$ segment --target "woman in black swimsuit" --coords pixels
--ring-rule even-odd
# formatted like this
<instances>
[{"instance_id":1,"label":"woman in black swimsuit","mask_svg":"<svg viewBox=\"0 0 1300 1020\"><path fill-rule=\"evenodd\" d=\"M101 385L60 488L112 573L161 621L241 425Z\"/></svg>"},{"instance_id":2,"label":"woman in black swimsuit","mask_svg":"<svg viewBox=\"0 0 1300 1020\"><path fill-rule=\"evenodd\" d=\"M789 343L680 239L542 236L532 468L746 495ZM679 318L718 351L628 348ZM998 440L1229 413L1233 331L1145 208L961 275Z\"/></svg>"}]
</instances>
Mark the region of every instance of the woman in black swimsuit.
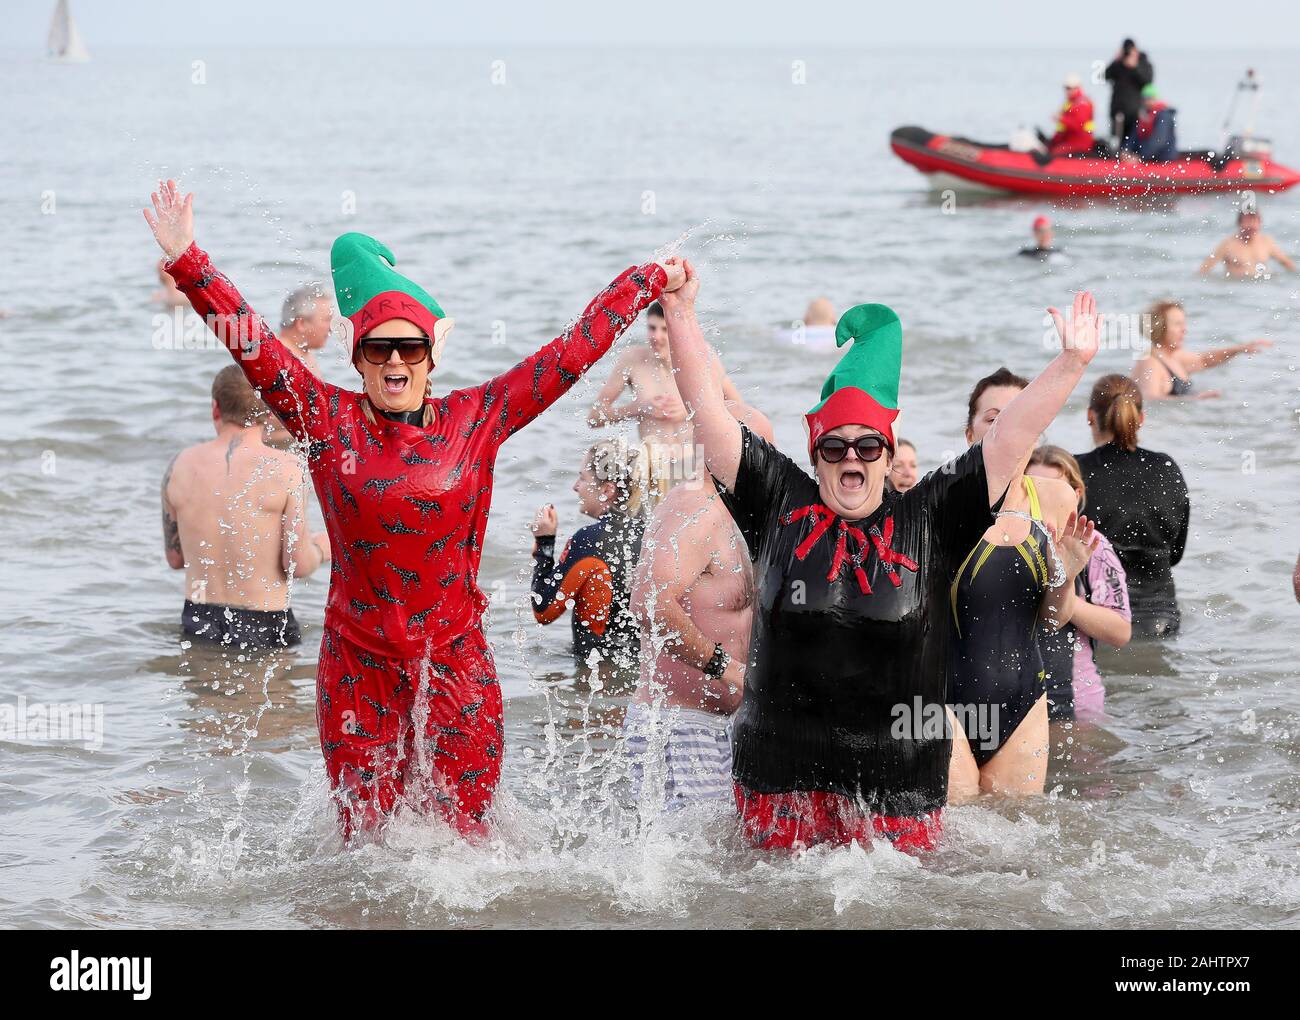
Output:
<instances>
[{"instance_id":1,"label":"woman in black swimsuit","mask_svg":"<svg viewBox=\"0 0 1300 1020\"><path fill-rule=\"evenodd\" d=\"M1037 639L1040 622L1056 630L1068 623L1074 608L1074 578L1087 561L1093 526L1076 512L1076 496L1066 483L1052 479L1035 479L1022 474L1030 455L1027 450L995 520L963 560L950 586L950 606L955 632L949 664L948 700L955 737L949 782L949 800L956 803L986 791L1015 794L1042 793L1046 779L1048 727L1044 666ZM1001 413L1029 383L1004 368L977 382L968 401L967 443L980 443Z\"/></svg>"}]
</instances>

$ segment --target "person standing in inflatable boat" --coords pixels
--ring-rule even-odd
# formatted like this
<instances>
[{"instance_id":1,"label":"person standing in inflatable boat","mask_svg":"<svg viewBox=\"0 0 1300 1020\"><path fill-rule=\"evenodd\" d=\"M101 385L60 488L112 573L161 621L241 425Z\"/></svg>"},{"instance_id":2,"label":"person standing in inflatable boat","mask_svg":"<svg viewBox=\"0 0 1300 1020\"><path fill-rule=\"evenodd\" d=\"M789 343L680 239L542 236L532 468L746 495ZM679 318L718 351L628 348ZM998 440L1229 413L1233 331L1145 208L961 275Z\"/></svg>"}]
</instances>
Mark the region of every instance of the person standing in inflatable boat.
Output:
<instances>
[{"instance_id":1,"label":"person standing in inflatable boat","mask_svg":"<svg viewBox=\"0 0 1300 1020\"><path fill-rule=\"evenodd\" d=\"M339 309L354 327L353 364L363 378L362 392L346 391L318 379L277 339L193 240L192 200L169 181L161 185L144 214L169 261L165 269L215 331L238 330L226 343L251 383L296 438L307 445L308 464L334 552L317 681L317 712L321 743L345 841L376 831L404 804L421 813L439 811L461 834L480 834L499 778L503 748L502 697L481 619L488 602L476 583L496 461L501 444L563 395L654 299L683 282L683 269L651 263L627 269L593 300L571 328L519 364L485 383L434 399L427 395L429 375L440 362L452 321L428 292L395 271L394 253L370 236L348 232L333 242L331 264Z\"/></svg>"},{"instance_id":2,"label":"person standing in inflatable boat","mask_svg":"<svg viewBox=\"0 0 1300 1020\"><path fill-rule=\"evenodd\" d=\"M852 344L824 385L820 400L806 416L814 477L728 415L693 306L700 280L686 261L686 284L663 298L681 395L693 411L708 470L749 546L758 591L742 702L734 721L734 795L745 834L760 848L794 848L883 837L906 851L933 848L946 795L952 740L945 718L945 676L951 631L948 591L954 572L987 527L1038 437L1059 411L1097 351L1099 320L1091 294L1077 294L1071 320L1051 309L1062 350L1040 375L1004 408L986 438L903 493L883 492L892 457L903 335L897 314L880 304L850 308L837 324L837 344Z\"/></svg>"}]
</instances>

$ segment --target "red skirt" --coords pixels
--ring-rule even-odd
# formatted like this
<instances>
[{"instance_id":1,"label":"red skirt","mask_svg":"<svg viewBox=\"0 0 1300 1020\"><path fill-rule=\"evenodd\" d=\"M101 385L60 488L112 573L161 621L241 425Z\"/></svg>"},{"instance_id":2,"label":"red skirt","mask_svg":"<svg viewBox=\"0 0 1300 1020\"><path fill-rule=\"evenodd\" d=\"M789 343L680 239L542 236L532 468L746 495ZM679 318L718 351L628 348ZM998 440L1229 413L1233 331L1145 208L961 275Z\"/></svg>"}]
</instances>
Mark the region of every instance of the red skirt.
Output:
<instances>
[{"instance_id":1,"label":"red skirt","mask_svg":"<svg viewBox=\"0 0 1300 1020\"><path fill-rule=\"evenodd\" d=\"M820 791L798 791L767 794L751 792L738 783L733 785L736 802L745 834L759 849L804 849L822 843L844 845L854 841L864 844L879 839L888 841L900 850L911 854L935 850L941 831L941 811L937 810L918 817L897 817L864 812L856 801L840 794Z\"/></svg>"}]
</instances>

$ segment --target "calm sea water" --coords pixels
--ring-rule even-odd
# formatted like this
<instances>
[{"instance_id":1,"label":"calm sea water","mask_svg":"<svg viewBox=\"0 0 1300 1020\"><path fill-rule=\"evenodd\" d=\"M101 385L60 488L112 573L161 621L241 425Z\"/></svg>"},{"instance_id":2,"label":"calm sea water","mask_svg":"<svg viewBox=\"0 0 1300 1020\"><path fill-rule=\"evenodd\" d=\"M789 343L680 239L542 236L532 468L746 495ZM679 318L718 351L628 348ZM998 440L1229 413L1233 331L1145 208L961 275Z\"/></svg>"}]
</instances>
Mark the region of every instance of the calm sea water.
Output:
<instances>
[{"instance_id":1,"label":"calm sea water","mask_svg":"<svg viewBox=\"0 0 1300 1020\"><path fill-rule=\"evenodd\" d=\"M1196 279L1195 264L1231 226L1231 196L1053 210L1070 261L1047 269L1013 258L1041 204L1015 199L942 201L887 150L888 130L906 122L998 141L1020 125L1047 125L1065 70L1088 71L1109 53L674 52L206 52L99 52L86 67L55 67L16 52L1 61L0 275L0 549L0 704L84 703L103 708L102 746L38 740L31 733L0 741L0 924L28 926L758 926L1295 926L1300 908L1300 704L1290 572L1297 550L1297 287L1294 277L1236 284ZM1165 294L1187 301L1193 346L1270 336L1277 347L1197 380L1225 391L1223 400L1151 406L1143 444L1176 455L1193 489L1193 531L1177 579L1186 624L1176 642L1106 656L1110 720L1058 734L1048 798L951 809L943 850L923 862L885 848L818 850L796 860L758 855L740 842L725 808L636 821L606 790L622 698L573 680L565 625L538 629L525 602L529 518L541 502L556 502L564 535L579 523L569 486L590 433L580 419L605 369L505 447L480 581L494 599L490 628L507 700L508 749L497 840L471 849L429 824L399 824L385 844L342 853L328 802L313 718L313 682L326 577L300 582L294 599L308 636L295 656L243 663L179 645L180 578L164 566L157 518L159 477L175 450L210 435L206 390L226 354L154 349L154 246L139 211L159 175L177 175L196 195L198 239L268 318L296 282L328 276L328 244L345 229L378 234L458 320L441 385L478 382L551 337L623 267L680 245L707 273L700 304L737 385L774 420L783 447L801 445L800 418L836 358L776 338L812 296L893 304L907 328L901 432L916 440L926 469L961 447L965 394L974 379L1003 363L1028 374L1045 364L1043 308L1089 286L1107 311L1131 315ZM1297 54L1164 54L1154 47L1159 82L1180 110L1184 143L1214 145L1236 76L1252 63L1268 86L1259 118L1284 163L1300 163ZM1097 375L1129 366L1131 351L1105 351L1048 438L1077 451L1088 447L1081 401ZM1260 198L1266 228L1296 252L1298 195ZM325 358L328 377L351 385L351 371L334 351Z\"/></svg>"}]
</instances>

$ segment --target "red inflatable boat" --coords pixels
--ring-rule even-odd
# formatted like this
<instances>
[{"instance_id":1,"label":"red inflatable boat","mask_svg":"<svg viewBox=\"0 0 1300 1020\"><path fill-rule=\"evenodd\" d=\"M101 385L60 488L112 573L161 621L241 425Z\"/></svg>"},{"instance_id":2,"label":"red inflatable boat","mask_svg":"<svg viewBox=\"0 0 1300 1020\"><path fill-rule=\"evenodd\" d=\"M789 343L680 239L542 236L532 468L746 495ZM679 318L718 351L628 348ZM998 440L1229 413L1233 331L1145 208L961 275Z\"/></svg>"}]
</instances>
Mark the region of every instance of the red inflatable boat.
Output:
<instances>
[{"instance_id":1,"label":"red inflatable boat","mask_svg":"<svg viewBox=\"0 0 1300 1020\"><path fill-rule=\"evenodd\" d=\"M1244 190L1284 191L1300 182L1300 173L1271 160L1265 152L1238 155L1230 146L1225 153L1184 152L1177 160L1159 163L1126 163L1112 157L1077 155L1050 157L1040 154L1011 151L1007 146L989 145L958 137L934 134L916 126L897 128L890 137L894 153L929 177L933 187L978 188L1041 195L1114 197Z\"/></svg>"}]
</instances>

